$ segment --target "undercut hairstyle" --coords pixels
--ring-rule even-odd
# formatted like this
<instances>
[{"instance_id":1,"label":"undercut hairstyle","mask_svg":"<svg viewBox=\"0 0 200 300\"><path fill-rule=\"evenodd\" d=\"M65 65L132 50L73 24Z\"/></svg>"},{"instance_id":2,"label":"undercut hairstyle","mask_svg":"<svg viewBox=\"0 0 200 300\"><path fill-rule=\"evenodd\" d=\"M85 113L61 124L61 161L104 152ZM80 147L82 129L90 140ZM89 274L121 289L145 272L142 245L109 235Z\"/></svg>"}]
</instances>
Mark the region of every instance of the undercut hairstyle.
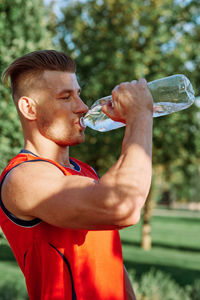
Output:
<instances>
[{"instance_id":1,"label":"undercut hairstyle","mask_svg":"<svg viewBox=\"0 0 200 300\"><path fill-rule=\"evenodd\" d=\"M76 73L76 66L74 61L68 56L64 53L53 50L39 50L27 54L18 58L12 62L4 72L2 76L3 83L7 84L10 77L12 96L14 101L16 101L22 96L28 96L29 92L37 88L40 83L42 76L43 72L47 70L68 72L72 73Z\"/></svg>"}]
</instances>

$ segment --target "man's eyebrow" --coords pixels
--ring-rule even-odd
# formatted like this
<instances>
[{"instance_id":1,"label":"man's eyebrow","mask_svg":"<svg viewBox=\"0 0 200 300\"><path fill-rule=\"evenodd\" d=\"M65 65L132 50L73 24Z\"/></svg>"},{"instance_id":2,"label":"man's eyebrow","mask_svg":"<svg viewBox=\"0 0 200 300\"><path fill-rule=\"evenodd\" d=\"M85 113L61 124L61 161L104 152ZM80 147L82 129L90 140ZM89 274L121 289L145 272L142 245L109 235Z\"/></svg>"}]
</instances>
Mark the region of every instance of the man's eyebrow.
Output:
<instances>
[{"instance_id":1,"label":"man's eyebrow","mask_svg":"<svg viewBox=\"0 0 200 300\"><path fill-rule=\"evenodd\" d=\"M81 88L79 88L75 90L73 89L64 89L60 91L59 91L56 93L58 96L63 94L66 93L70 93L75 91L80 92L81 90Z\"/></svg>"}]
</instances>

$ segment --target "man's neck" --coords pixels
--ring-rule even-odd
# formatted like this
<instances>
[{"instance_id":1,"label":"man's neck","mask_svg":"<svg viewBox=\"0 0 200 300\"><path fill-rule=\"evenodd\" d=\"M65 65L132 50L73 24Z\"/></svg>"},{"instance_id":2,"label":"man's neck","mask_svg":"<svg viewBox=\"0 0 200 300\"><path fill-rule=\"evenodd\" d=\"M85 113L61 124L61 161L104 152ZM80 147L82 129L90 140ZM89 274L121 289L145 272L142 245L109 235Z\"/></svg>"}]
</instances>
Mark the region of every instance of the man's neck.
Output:
<instances>
[{"instance_id":1,"label":"man's neck","mask_svg":"<svg viewBox=\"0 0 200 300\"><path fill-rule=\"evenodd\" d=\"M47 143L34 144L34 143L29 140L28 139L25 143L24 149L28 150L41 157L43 157L57 162L64 166L69 167L70 167L69 154L69 147L67 146L63 147L56 144L50 141Z\"/></svg>"}]
</instances>

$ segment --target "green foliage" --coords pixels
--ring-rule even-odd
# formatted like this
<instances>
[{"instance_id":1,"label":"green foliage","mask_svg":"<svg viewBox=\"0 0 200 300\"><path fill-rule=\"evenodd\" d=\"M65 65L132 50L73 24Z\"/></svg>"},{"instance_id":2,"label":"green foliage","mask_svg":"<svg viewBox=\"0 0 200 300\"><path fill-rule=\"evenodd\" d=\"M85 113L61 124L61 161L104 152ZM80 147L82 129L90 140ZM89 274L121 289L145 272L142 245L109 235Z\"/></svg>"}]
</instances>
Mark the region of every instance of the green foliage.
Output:
<instances>
[{"instance_id":1,"label":"green foliage","mask_svg":"<svg viewBox=\"0 0 200 300\"><path fill-rule=\"evenodd\" d=\"M51 13L47 18L47 9L41 0L37 0L33 1L29 0L0 0L0 11L1 15L0 22L0 73L2 74L3 70L16 58L29 52L39 49L52 48L52 36L50 32L53 20ZM11 95L9 89L0 84L0 155L1 159L0 164L0 170L4 167L9 159L15 155L23 145L21 129L14 104L11 99Z\"/></svg>"},{"instance_id":2,"label":"green foliage","mask_svg":"<svg viewBox=\"0 0 200 300\"><path fill-rule=\"evenodd\" d=\"M191 299L192 300L199 300L200 298L200 279L197 279L192 286L188 285L186 288L186 290L189 295Z\"/></svg>"},{"instance_id":3,"label":"green foliage","mask_svg":"<svg viewBox=\"0 0 200 300\"><path fill-rule=\"evenodd\" d=\"M28 300L27 290L26 287L24 277L19 267L16 262L16 260L10 247L6 239L5 238L2 240L0 240L0 300L9 300L13 299L22 300Z\"/></svg>"},{"instance_id":4,"label":"green foliage","mask_svg":"<svg viewBox=\"0 0 200 300\"><path fill-rule=\"evenodd\" d=\"M70 53L77 63L79 79L83 89L82 97L90 105L94 100L110 94L113 87L120 82L145 77L149 81L173 74L182 73L189 77L197 93L200 76L200 66L199 19L200 9L198 0L185 1L165 0L149 0L141 1L119 0L89 0L87 1L69 1L63 9L63 15L58 24L58 40L63 51ZM199 171L198 167L200 154L200 143L199 136L200 126L198 109L196 105L185 111L179 112L166 117L154 119L154 128L153 163L155 169L162 167L160 175L163 180L159 192L165 192L168 201L178 198L182 201L194 200L198 202L199 187L197 180L199 176ZM72 150L72 154L94 165L101 175L114 162L120 153L121 143L124 129L119 129L113 132L101 134L88 129L88 143Z\"/></svg>"},{"instance_id":5,"label":"green foliage","mask_svg":"<svg viewBox=\"0 0 200 300\"><path fill-rule=\"evenodd\" d=\"M5 240L5 236L0 227L0 247Z\"/></svg>"},{"instance_id":6,"label":"green foliage","mask_svg":"<svg viewBox=\"0 0 200 300\"><path fill-rule=\"evenodd\" d=\"M0 282L0 300L9 300L13 299L18 300L28 300L29 298L27 293L26 288L23 282L18 280L17 278L13 278L11 277L10 279L4 280Z\"/></svg>"},{"instance_id":7,"label":"green foliage","mask_svg":"<svg viewBox=\"0 0 200 300\"><path fill-rule=\"evenodd\" d=\"M189 297L189 292L185 289L179 286L169 275L165 273L160 271L156 271L155 269L151 269L150 271L144 274L141 278L139 282L135 282L133 273L131 277L132 277L132 282L135 290L136 296L138 300L192 300L194 299ZM190 285L191 290L194 289Z\"/></svg>"}]
</instances>

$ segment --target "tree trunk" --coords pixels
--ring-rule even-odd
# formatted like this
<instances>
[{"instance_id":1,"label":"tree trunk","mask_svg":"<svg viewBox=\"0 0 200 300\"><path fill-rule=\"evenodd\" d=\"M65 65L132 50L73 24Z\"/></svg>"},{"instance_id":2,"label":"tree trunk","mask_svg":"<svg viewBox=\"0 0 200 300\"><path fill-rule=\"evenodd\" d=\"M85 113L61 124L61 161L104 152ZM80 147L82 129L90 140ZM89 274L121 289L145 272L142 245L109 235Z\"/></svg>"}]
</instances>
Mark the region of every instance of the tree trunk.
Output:
<instances>
[{"instance_id":1,"label":"tree trunk","mask_svg":"<svg viewBox=\"0 0 200 300\"><path fill-rule=\"evenodd\" d=\"M153 197L152 192L153 187L152 187L147 198L146 202L144 206L143 215L143 219L142 234L142 238L141 247L145 250L147 251L151 249L152 240L151 239L151 227L150 222L154 205Z\"/></svg>"}]
</instances>

